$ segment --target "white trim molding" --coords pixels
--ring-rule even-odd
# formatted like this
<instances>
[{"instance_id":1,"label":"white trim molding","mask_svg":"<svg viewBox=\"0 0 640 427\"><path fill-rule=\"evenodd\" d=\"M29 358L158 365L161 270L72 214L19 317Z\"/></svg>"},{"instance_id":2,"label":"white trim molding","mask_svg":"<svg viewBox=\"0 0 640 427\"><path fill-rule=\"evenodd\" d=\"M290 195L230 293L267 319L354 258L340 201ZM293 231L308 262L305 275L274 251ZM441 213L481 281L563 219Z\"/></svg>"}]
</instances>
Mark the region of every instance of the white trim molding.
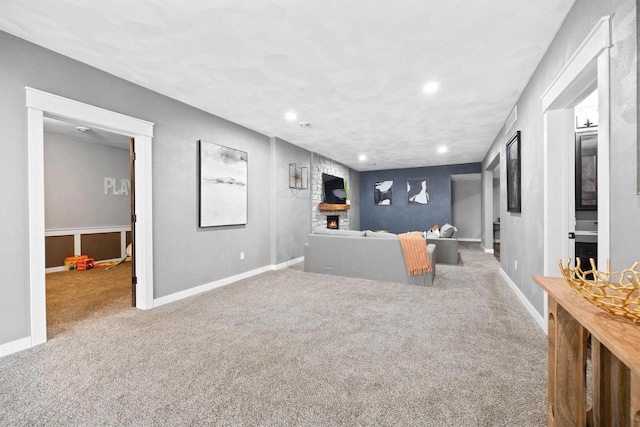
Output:
<instances>
[{"instance_id":1,"label":"white trim molding","mask_svg":"<svg viewBox=\"0 0 640 427\"><path fill-rule=\"evenodd\" d=\"M263 267L211 282L171 294L154 300L154 307L157 307L174 302L224 286L231 284L235 282L261 274L275 269L273 265L269 265Z\"/></svg>"},{"instance_id":2,"label":"white trim molding","mask_svg":"<svg viewBox=\"0 0 640 427\"><path fill-rule=\"evenodd\" d=\"M610 139L610 62L611 30L610 15L601 18L554 80L541 96L544 127L544 175L543 179L544 191L544 275L557 275L556 260L569 258L569 245L567 237L573 215L569 206L558 202L569 199L572 176L562 176L559 184L557 177L549 178L553 170L564 170L562 165L573 164L573 144L568 145L567 141L573 141L573 106L597 87L599 104L598 155L598 265L605 265L610 255L610 167L609 163Z\"/></svg>"},{"instance_id":3,"label":"white trim molding","mask_svg":"<svg viewBox=\"0 0 640 427\"><path fill-rule=\"evenodd\" d=\"M167 304L221 287L232 284L238 281L248 278L253 277L266 272L271 271L284 269L304 261L304 256L278 264L273 264L225 278L171 294L154 300L154 307L158 307Z\"/></svg>"},{"instance_id":4,"label":"white trim molding","mask_svg":"<svg viewBox=\"0 0 640 427\"><path fill-rule=\"evenodd\" d=\"M300 258L293 259L276 265L272 265L272 270L278 270L290 267L291 266L300 263L304 261L304 257L298 257Z\"/></svg>"},{"instance_id":5,"label":"white trim molding","mask_svg":"<svg viewBox=\"0 0 640 427\"><path fill-rule=\"evenodd\" d=\"M151 145L153 134L153 123L135 118L28 87L25 87L28 127L28 149L29 247L31 346L46 342L46 307L44 241L45 234L44 219L44 116L56 118L134 138L136 159L135 177L136 183L135 195L136 213L138 220L135 226L136 260L138 284L136 288L137 307L143 309L153 308L152 202Z\"/></svg>"},{"instance_id":6,"label":"white trim molding","mask_svg":"<svg viewBox=\"0 0 640 427\"><path fill-rule=\"evenodd\" d=\"M526 297L506 273L501 267L499 270L499 272L502 277L511 289L516 295L522 304L530 314L531 316L545 333L547 333L547 326L545 320L541 314L537 311Z\"/></svg>"},{"instance_id":7,"label":"white trim molding","mask_svg":"<svg viewBox=\"0 0 640 427\"><path fill-rule=\"evenodd\" d=\"M541 96L543 113L550 109L554 109L554 103L557 103L562 97L564 91L579 80L584 71L589 67L591 62L601 54L606 49L611 48L611 16L606 16L601 18L577 49L559 73Z\"/></svg>"},{"instance_id":8,"label":"white trim molding","mask_svg":"<svg viewBox=\"0 0 640 427\"><path fill-rule=\"evenodd\" d=\"M81 234L97 234L101 233L126 232L131 230L130 225L123 225L121 226L111 226L97 227L79 228L57 229L51 229L45 230L45 237L54 236L61 236Z\"/></svg>"},{"instance_id":9,"label":"white trim molding","mask_svg":"<svg viewBox=\"0 0 640 427\"><path fill-rule=\"evenodd\" d=\"M0 345L0 358L32 347L32 342L31 337L28 337L20 339Z\"/></svg>"}]
</instances>

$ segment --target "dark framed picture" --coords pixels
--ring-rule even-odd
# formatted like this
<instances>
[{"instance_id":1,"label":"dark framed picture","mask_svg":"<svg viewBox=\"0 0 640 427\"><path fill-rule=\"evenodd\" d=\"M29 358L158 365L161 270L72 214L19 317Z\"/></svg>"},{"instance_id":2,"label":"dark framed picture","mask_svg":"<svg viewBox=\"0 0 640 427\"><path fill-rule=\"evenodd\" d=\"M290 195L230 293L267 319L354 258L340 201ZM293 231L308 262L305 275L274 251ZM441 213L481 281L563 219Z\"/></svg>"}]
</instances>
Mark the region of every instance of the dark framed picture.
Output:
<instances>
[{"instance_id":1,"label":"dark framed picture","mask_svg":"<svg viewBox=\"0 0 640 427\"><path fill-rule=\"evenodd\" d=\"M374 182L374 205L378 205L383 206L392 204L392 200L393 180L389 181L384 181Z\"/></svg>"},{"instance_id":2,"label":"dark framed picture","mask_svg":"<svg viewBox=\"0 0 640 427\"><path fill-rule=\"evenodd\" d=\"M407 189L408 205L425 205L429 203L430 198L429 191L429 178L420 178L416 179L407 179Z\"/></svg>"},{"instance_id":3,"label":"dark framed picture","mask_svg":"<svg viewBox=\"0 0 640 427\"><path fill-rule=\"evenodd\" d=\"M199 141L199 227L210 227L247 224L248 191L248 157L246 152L209 142Z\"/></svg>"},{"instance_id":4,"label":"dark framed picture","mask_svg":"<svg viewBox=\"0 0 640 427\"><path fill-rule=\"evenodd\" d=\"M513 137L508 141L506 147L507 171L507 212L521 212L521 153L520 146L521 134L518 130Z\"/></svg>"}]
</instances>

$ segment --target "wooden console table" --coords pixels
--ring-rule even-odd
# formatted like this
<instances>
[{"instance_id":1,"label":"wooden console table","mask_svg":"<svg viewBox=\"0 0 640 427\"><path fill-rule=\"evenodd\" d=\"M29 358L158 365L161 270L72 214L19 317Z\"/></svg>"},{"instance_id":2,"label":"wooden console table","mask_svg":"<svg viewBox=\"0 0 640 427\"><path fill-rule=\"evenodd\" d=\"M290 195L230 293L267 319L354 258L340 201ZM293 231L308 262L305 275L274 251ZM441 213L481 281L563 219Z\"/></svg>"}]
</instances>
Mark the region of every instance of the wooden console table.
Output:
<instances>
[{"instance_id":1,"label":"wooden console table","mask_svg":"<svg viewBox=\"0 0 640 427\"><path fill-rule=\"evenodd\" d=\"M612 315L594 306L570 288L564 278L536 276L532 279L548 293L548 393L547 420L548 426L593 426L640 427L640 325ZM586 388L587 342L591 334L592 404L591 408L586 408Z\"/></svg>"}]
</instances>

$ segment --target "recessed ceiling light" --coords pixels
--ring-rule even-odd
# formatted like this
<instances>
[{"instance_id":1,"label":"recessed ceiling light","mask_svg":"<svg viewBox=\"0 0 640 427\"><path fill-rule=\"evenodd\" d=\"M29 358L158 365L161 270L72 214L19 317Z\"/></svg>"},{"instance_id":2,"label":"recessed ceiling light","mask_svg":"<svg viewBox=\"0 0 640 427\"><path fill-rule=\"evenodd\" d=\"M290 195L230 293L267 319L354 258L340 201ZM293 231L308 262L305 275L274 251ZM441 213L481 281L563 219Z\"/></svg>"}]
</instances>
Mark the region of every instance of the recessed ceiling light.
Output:
<instances>
[{"instance_id":1,"label":"recessed ceiling light","mask_svg":"<svg viewBox=\"0 0 640 427\"><path fill-rule=\"evenodd\" d=\"M310 127L311 125L311 123L307 122L301 122L300 121L299 126L306 128L306 127Z\"/></svg>"},{"instance_id":2,"label":"recessed ceiling light","mask_svg":"<svg viewBox=\"0 0 640 427\"><path fill-rule=\"evenodd\" d=\"M293 121L296 120L297 116L296 112L294 111L289 111L285 114L285 118L289 121Z\"/></svg>"},{"instance_id":3,"label":"recessed ceiling light","mask_svg":"<svg viewBox=\"0 0 640 427\"><path fill-rule=\"evenodd\" d=\"M438 83L434 81L431 81L426 83L423 87L423 92L427 94L432 94L438 91L439 87Z\"/></svg>"},{"instance_id":4,"label":"recessed ceiling light","mask_svg":"<svg viewBox=\"0 0 640 427\"><path fill-rule=\"evenodd\" d=\"M86 127L81 126L77 126L76 129L77 130L84 133L84 132L88 132L90 129Z\"/></svg>"},{"instance_id":5,"label":"recessed ceiling light","mask_svg":"<svg viewBox=\"0 0 640 427\"><path fill-rule=\"evenodd\" d=\"M441 153L442 154L447 152L448 150L449 149L445 146L442 146L438 148L438 153Z\"/></svg>"},{"instance_id":6,"label":"recessed ceiling light","mask_svg":"<svg viewBox=\"0 0 640 427\"><path fill-rule=\"evenodd\" d=\"M367 159L366 155L362 154L361 155L360 154L358 158L359 160L360 161L365 161Z\"/></svg>"}]
</instances>

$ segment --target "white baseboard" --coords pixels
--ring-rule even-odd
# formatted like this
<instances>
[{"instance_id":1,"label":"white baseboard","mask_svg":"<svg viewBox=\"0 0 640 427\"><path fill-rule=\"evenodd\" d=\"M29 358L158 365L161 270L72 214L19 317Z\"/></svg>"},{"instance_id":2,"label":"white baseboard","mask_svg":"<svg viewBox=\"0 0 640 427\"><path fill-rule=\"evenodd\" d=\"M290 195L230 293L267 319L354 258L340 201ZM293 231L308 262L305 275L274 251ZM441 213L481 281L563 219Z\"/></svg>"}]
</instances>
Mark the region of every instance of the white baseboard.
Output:
<instances>
[{"instance_id":1,"label":"white baseboard","mask_svg":"<svg viewBox=\"0 0 640 427\"><path fill-rule=\"evenodd\" d=\"M300 258L293 259L276 265L272 265L272 269L274 270L278 270L286 268L304 261L304 257L298 257Z\"/></svg>"},{"instance_id":2,"label":"white baseboard","mask_svg":"<svg viewBox=\"0 0 640 427\"><path fill-rule=\"evenodd\" d=\"M511 279L501 267L499 270L500 274L507 283L512 290L516 295L520 301L530 314L543 331L546 333L546 327L544 319L537 311L530 302L524 295Z\"/></svg>"},{"instance_id":3,"label":"white baseboard","mask_svg":"<svg viewBox=\"0 0 640 427\"><path fill-rule=\"evenodd\" d=\"M458 241L469 242L481 242L481 239L477 238L458 238Z\"/></svg>"},{"instance_id":4,"label":"white baseboard","mask_svg":"<svg viewBox=\"0 0 640 427\"><path fill-rule=\"evenodd\" d=\"M485 253L494 254L494 249L492 249L484 248L484 251Z\"/></svg>"},{"instance_id":5,"label":"white baseboard","mask_svg":"<svg viewBox=\"0 0 640 427\"><path fill-rule=\"evenodd\" d=\"M31 337L27 337L21 339L4 344L0 345L0 357L6 356L10 354L18 352L32 347Z\"/></svg>"},{"instance_id":6,"label":"white baseboard","mask_svg":"<svg viewBox=\"0 0 640 427\"><path fill-rule=\"evenodd\" d=\"M277 265L273 264L232 276L198 286L168 295L154 300L153 308L167 304L217 288L228 285L241 280L261 274L268 271L283 269L303 261L305 257L300 257Z\"/></svg>"}]
</instances>

